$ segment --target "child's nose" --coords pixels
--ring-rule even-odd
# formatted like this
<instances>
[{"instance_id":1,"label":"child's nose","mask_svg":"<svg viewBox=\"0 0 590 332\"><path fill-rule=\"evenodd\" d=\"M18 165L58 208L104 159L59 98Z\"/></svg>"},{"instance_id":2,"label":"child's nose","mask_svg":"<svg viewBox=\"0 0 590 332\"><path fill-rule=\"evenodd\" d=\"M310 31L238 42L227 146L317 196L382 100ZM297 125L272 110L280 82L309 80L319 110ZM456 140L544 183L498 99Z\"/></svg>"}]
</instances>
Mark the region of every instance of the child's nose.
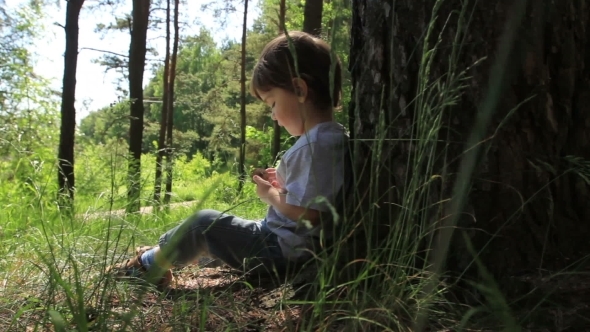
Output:
<instances>
[{"instance_id":1,"label":"child's nose","mask_svg":"<svg viewBox=\"0 0 590 332\"><path fill-rule=\"evenodd\" d=\"M274 121L276 121L275 113L273 110L271 113L271 119Z\"/></svg>"}]
</instances>

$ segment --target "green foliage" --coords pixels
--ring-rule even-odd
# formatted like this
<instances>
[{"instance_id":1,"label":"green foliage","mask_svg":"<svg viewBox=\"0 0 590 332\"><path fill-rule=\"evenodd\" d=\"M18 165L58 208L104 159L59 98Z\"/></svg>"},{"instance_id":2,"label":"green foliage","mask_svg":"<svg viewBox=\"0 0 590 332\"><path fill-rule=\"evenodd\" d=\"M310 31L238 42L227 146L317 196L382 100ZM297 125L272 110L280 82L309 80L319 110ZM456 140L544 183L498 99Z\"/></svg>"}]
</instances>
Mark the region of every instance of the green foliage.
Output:
<instances>
[{"instance_id":1,"label":"green foliage","mask_svg":"<svg viewBox=\"0 0 590 332\"><path fill-rule=\"evenodd\" d=\"M78 182L76 198L76 205L79 210L102 210L112 208L116 209L124 207L126 203L127 183L127 175L126 171L128 148L126 141L113 139L103 144L86 143L83 148L76 149L76 177ZM228 172L219 172L214 170L211 162L198 152L190 158L185 155L177 156L173 168L173 184L172 201L177 202L194 200L203 195L205 189L217 184L212 192L210 200L229 204L233 203L238 196L236 179ZM155 154L143 154L141 163L148 166L142 168L141 177L141 192L140 199L143 206L152 205L151 199L153 194L154 170L150 165L155 165Z\"/></svg>"},{"instance_id":2,"label":"green foliage","mask_svg":"<svg viewBox=\"0 0 590 332\"><path fill-rule=\"evenodd\" d=\"M89 142L95 144L106 144L111 140L123 140L128 143L129 129L129 102L119 102L91 113L81 121L80 128L81 138L81 142ZM199 138L197 133L191 130L183 131L176 129L173 132L174 141L173 146L177 154L184 154L191 155L195 151L194 147ZM145 153L150 152L155 153L158 144L153 144L158 141L160 127L158 123L154 122L145 122L142 149Z\"/></svg>"},{"instance_id":3,"label":"green foliage","mask_svg":"<svg viewBox=\"0 0 590 332\"><path fill-rule=\"evenodd\" d=\"M33 70L34 56L30 50L37 36L43 28L38 22L41 18L41 9L38 3L32 2L15 8L7 7L0 11L0 200L6 199L8 205L34 202L42 190L39 184L49 184L48 187L53 188L56 184L54 180L55 151L58 143L58 106L54 92L50 89L47 81L35 74Z\"/></svg>"},{"instance_id":4,"label":"green foliage","mask_svg":"<svg viewBox=\"0 0 590 332\"><path fill-rule=\"evenodd\" d=\"M5 116L5 113L10 113L16 111L23 101L28 100L32 97L34 103L35 96L31 96L25 92L29 92L28 87L31 83L35 84L41 80L34 74L33 67L34 64L30 50L34 42L34 38L39 34L43 27L38 24L42 16L40 7L35 1L28 4L24 4L15 8L7 7L0 12L0 115Z\"/></svg>"},{"instance_id":5,"label":"green foliage","mask_svg":"<svg viewBox=\"0 0 590 332\"><path fill-rule=\"evenodd\" d=\"M210 32L202 28L197 36L188 36L181 41L177 64L177 71L174 106L174 147L177 155L184 154L189 157L198 152L212 161L215 168L234 161L239 145L239 79L240 43L230 41L218 47ZM268 151L270 142L267 138L272 132L272 125L265 105L247 95L247 123L251 127L247 145L248 163L256 165L272 164ZM118 103L109 108L104 108L82 120L81 131L96 143L103 143L107 137L123 138L127 136L128 121L124 120L128 113L128 104ZM248 78L254 65L263 47L278 34L278 0L265 0L260 2L262 14L255 22L252 30L248 32L248 40L246 62ZM338 1L325 3L323 19L324 38L332 43L335 52L343 61L343 68L347 68L350 19L350 7ZM161 115L162 82L163 66L154 68L153 76L144 92L149 103L144 134L144 152L155 153L153 142L157 140ZM303 23L303 1L287 1L286 24L289 30L300 30ZM350 90L348 71L344 70L343 112L336 116L346 125L344 117L348 105ZM288 142L288 136L283 131L283 141ZM252 136L253 130L257 130L258 136Z\"/></svg>"},{"instance_id":6,"label":"green foliage","mask_svg":"<svg viewBox=\"0 0 590 332\"><path fill-rule=\"evenodd\" d=\"M129 118L130 108L128 102L118 102L91 113L81 120L79 128L81 134L93 143L104 144L111 139L123 140L127 140L129 133Z\"/></svg>"},{"instance_id":7,"label":"green foliage","mask_svg":"<svg viewBox=\"0 0 590 332\"><path fill-rule=\"evenodd\" d=\"M15 149L8 151L10 153L0 158L0 201L4 202L8 205L16 204L17 207L24 201L28 203L34 202L41 193L47 190L54 192L57 187L57 183L55 180L55 151L50 148L39 148L34 151L20 150Z\"/></svg>"},{"instance_id":8,"label":"green foliage","mask_svg":"<svg viewBox=\"0 0 590 332\"><path fill-rule=\"evenodd\" d=\"M97 200L102 200L105 204L116 198L122 190L127 180L127 176L126 172L128 148L127 142L121 139L114 139L108 139L104 144L92 144L88 143L81 145L77 145L75 159L76 161L75 174L78 184L77 189L77 202L79 206L91 206L97 202Z\"/></svg>"},{"instance_id":9,"label":"green foliage","mask_svg":"<svg viewBox=\"0 0 590 332\"><path fill-rule=\"evenodd\" d=\"M30 50L35 39L43 28L37 23L42 18L39 3L32 3L0 11L0 156L6 156L16 153L31 153L43 148L56 141L57 133L57 112L56 95L50 90L48 82L34 73L33 69L34 61L33 55Z\"/></svg>"},{"instance_id":10,"label":"green foliage","mask_svg":"<svg viewBox=\"0 0 590 332\"><path fill-rule=\"evenodd\" d=\"M174 169L174 179L177 180L185 179L187 180L194 179L196 180L205 178L210 175L211 169L211 163L206 159L199 153L195 153L190 160L185 156L181 156L176 159L176 166Z\"/></svg>"},{"instance_id":11,"label":"green foliage","mask_svg":"<svg viewBox=\"0 0 590 332\"><path fill-rule=\"evenodd\" d=\"M184 134L192 131L194 140L191 147L183 151L189 156L199 151L210 158L216 158L222 163L233 159L239 145L239 75L239 63L240 51L239 44L231 42L218 48L208 31L202 29L197 36L186 38L181 45L177 64L178 72L176 80L174 116L175 128ZM162 82L163 68L161 67L155 71L155 75L146 89L146 95L151 99L159 100L162 96ZM249 108L249 122L255 124L263 122L258 102L248 95ZM150 106L148 121L156 123L160 119L161 105L155 103ZM255 63L255 57L250 53L247 58L250 71Z\"/></svg>"},{"instance_id":12,"label":"green foliage","mask_svg":"<svg viewBox=\"0 0 590 332\"><path fill-rule=\"evenodd\" d=\"M272 159L271 151L272 131L268 130L267 131L259 130L252 126L246 126L246 133L247 144L246 149L246 165L249 165L253 167L273 167L276 161ZM293 142L292 141L284 139L285 145Z\"/></svg>"}]
</instances>

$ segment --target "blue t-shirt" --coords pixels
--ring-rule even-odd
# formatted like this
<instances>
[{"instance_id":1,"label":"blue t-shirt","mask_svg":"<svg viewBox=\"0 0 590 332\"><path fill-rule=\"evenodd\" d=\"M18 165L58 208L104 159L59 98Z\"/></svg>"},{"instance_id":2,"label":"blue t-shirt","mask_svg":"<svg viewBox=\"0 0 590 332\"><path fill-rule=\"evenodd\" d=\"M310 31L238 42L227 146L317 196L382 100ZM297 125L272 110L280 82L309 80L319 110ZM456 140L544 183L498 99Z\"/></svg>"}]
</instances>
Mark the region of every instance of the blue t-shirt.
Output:
<instances>
[{"instance_id":1,"label":"blue t-shirt","mask_svg":"<svg viewBox=\"0 0 590 332\"><path fill-rule=\"evenodd\" d=\"M344 179L344 150L348 138L344 127L336 122L325 122L317 125L301 136L293 146L283 156L277 169L277 180L283 189L288 204L309 208L325 212L329 211L327 203L334 204L335 197L342 186ZM296 260L310 256L309 250L312 249L320 233L320 226L309 228L303 223L288 219L270 205L266 218L268 228L276 235L284 256L291 260Z\"/></svg>"}]
</instances>

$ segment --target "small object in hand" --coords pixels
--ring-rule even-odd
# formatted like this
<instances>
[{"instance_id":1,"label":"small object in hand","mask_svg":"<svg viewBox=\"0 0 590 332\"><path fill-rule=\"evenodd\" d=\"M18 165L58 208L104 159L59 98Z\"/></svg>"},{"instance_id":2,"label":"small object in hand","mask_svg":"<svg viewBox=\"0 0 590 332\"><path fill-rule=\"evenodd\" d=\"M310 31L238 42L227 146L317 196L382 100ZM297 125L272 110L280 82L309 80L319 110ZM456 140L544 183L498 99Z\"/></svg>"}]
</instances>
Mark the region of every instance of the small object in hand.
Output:
<instances>
[{"instance_id":1,"label":"small object in hand","mask_svg":"<svg viewBox=\"0 0 590 332\"><path fill-rule=\"evenodd\" d=\"M262 168L255 168L251 175L252 181L253 182L255 183L253 179L253 177L257 175L264 179L264 180L268 181L268 178L266 170Z\"/></svg>"},{"instance_id":2,"label":"small object in hand","mask_svg":"<svg viewBox=\"0 0 590 332\"><path fill-rule=\"evenodd\" d=\"M254 175L258 175L259 176L265 180L268 181L268 173L266 173L266 169L262 168L255 168L251 175L252 182L255 183L254 180Z\"/></svg>"}]
</instances>

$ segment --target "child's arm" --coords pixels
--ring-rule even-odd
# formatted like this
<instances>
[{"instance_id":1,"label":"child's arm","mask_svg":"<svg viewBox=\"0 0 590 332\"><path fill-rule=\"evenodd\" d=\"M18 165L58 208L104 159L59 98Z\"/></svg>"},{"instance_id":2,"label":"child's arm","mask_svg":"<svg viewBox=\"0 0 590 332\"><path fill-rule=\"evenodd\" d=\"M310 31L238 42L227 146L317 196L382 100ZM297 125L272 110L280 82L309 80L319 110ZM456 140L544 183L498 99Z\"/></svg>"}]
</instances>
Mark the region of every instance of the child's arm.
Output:
<instances>
[{"instance_id":1,"label":"child's arm","mask_svg":"<svg viewBox=\"0 0 590 332\"><path fill-rule=\"evenodd\" d=\"M297 221L301 219L306 220L310 222L313 227L319 225L319 217L320 213L316 210L290 204L286 203L286 195L282 194L270 196L268 203L271 205L282 214L288 218Z\"/></svg>"},{"instance_id":2,"label":"child's arm","mask_svg":"<svg viewBox=\"0 0 590 332\"><path fill-rule=\"evenodd\" d=\"M319 225L320 215L319 211L286 203L286 195L281 194L279 190L271 185L270 183L259 176L254 176L253 179L257 185L257 193L261 200L274 207L278 211L289 219L297 221L301 219L308 220L313 227Z\"/></svg>"}]
</instances>

